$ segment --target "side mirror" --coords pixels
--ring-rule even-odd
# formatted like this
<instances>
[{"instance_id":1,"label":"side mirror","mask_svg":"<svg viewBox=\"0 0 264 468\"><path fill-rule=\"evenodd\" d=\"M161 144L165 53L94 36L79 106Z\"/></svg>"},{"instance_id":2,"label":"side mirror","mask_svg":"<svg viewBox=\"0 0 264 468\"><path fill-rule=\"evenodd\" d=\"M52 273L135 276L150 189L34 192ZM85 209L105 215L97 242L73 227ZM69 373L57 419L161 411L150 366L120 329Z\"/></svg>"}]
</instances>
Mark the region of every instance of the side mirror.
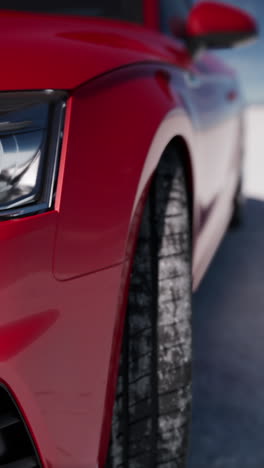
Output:
<instances>
[{"instance_id":1,"label":"side mirror","mask_svg":"<svg viewBox=\"0 0 264 468\"><path fill-rule=\"evenodd\" d=\"M192 52L195 53L202 49L213 48L230 48L241 44L257 37L258 31L256 21L250 15L238 8L226 4L222 4L212 1L202 1L194 6L191 10L186 22L185 36Z\"/></svg>"}]
</instances>

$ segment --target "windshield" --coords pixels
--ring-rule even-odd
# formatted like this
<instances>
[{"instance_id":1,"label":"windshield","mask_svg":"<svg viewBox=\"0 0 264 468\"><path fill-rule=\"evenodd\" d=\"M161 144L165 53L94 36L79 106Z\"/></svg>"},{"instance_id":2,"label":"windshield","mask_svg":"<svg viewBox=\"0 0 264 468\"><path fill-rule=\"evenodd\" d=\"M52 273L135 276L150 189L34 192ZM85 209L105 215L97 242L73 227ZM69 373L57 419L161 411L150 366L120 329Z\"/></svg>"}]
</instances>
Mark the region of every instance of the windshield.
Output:
<instances>
[{"instance_id":1,"label":"windshield","mask_svg":"<svg viewBox=\"0 0 264 468\"><path fill-rule=\"evenodd\" d=\"M143 13L142 0L89 0L75 1L74 6L68 7L63 6L63 2L47 0L38 0L38 2L30 0L24 0L23 2L15 0L1 1L1 9L22 11L41 12L88 16L101 17L124 20L139 23L143 23Z\"/></svg>"},{"instance_id":2,"label":"windshield","mask_svg":"<svg viewBox=\"0 0 264 468\"><path fill-rule=\"evenodd\" d=\"M178 23L179 33L185 22L187 16L192 4L192 0L159 0L160 8L160 23L161 31L169 35L171 34L171 26L173 21L174 27L175 31L175 26L176 20Z\"/></svg>"}]
</instances>

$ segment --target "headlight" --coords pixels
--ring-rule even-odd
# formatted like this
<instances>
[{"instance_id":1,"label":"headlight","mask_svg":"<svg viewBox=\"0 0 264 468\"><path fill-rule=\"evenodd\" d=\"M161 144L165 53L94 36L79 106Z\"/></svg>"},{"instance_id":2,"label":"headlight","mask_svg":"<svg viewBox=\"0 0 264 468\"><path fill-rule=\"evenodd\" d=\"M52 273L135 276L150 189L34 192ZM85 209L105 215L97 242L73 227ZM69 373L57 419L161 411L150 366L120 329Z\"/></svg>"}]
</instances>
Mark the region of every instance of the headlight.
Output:
<instances>
[{"instance_id":1,"label":"headlight","mask_svg":"<svg viewBox=\"0 0 264 468\"><path fill-rule=\"evenodd\" d=\"M53 199L63 125L66 94L62 92L48 91L39 92L0 93L0 217L18 216L51 208Z\"/></svg>"}]
</instances>

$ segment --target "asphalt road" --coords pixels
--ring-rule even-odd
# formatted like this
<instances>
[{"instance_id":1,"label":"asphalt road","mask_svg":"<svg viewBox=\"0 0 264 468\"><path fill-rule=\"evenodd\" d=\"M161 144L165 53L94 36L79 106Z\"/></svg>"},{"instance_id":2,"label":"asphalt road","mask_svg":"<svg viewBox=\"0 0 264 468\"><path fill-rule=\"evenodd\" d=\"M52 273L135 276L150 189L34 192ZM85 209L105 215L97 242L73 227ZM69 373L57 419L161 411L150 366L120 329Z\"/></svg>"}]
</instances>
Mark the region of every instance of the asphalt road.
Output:
<instances>
[{"instance_id":1,"label":"asphalt road","mask_svg":"<svg viewBox=\"0 0 264 468\"><path fill-rule=\"evenodd\" d=\"M189 468L264 468L264 462L264 149L264 109L252 109L247 116L247 153L245 171L245 186L249 198L245 208L245 223L242 229L228 233L215 257L207 274L194 298L194 387L193 418L191 438Z\"/></svg>"}]
</instances>

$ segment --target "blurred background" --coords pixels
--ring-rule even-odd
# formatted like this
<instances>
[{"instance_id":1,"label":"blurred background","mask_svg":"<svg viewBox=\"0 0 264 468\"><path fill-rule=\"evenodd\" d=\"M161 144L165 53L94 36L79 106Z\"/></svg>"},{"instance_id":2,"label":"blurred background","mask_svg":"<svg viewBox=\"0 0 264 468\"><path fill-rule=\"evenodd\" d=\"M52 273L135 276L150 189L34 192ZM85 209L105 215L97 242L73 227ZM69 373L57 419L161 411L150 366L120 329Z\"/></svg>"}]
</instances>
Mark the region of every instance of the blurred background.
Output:
<instances>
[{"instance_id":1,"label":"blurred background","mask_svg":"<svg viewBox=\"0 0 264 468\"><path fill-rule=\"evenodd\" d=\"M242 228L228 233L194 299L194 393L192 430L190 448L189 468L264 468L264 374L263 370L264 338L264 158L263 150L264 144L264 43L263 39L264 15L264 0L226 0L225 2L245 9L257 18L260 30L260 39L255 43L233 50L217 52L222 58L237 70L245 98L245 163L244 188L247 199L245 207L245 221Z\"/></svg>"}]
</instances>

